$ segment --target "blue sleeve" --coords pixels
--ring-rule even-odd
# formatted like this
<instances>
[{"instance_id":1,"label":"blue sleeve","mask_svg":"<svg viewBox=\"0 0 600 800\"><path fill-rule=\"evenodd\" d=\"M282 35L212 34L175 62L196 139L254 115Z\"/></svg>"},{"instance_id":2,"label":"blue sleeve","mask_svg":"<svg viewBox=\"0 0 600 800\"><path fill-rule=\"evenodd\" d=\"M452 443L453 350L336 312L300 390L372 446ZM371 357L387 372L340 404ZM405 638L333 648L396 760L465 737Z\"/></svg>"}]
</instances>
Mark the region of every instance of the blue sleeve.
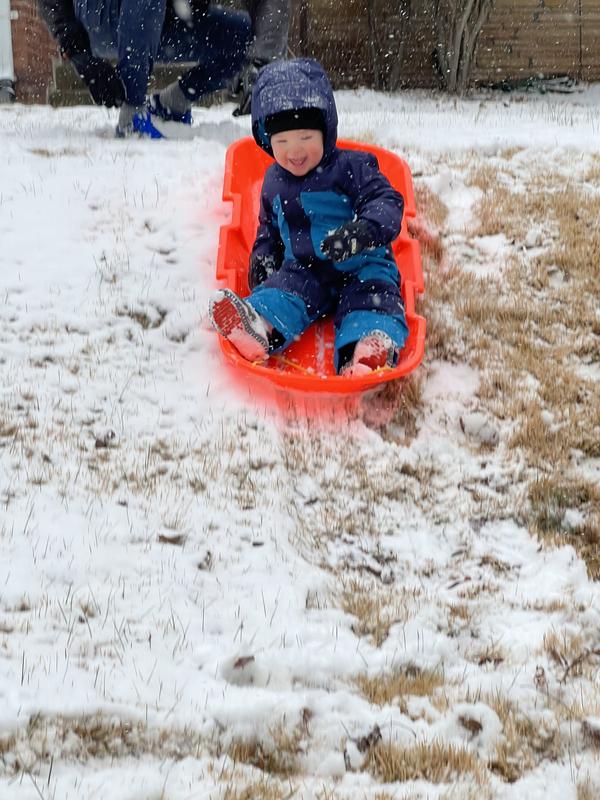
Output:
<instances>
[{"instance_id":1,"label":"blue sleeve","mask_svg":"<svg viewBox=\"0 0 600 800\"><path fill-rule=\"evenodd\" d=\"M166 0L122 0L120 10L118 29L118 59L117 70L125 86L127 102L134 106L141 106L145 102L149 77L158 51L166 13Z\"/></svg>"},{"instance_id":2,"label":"blue sleeve","mask_svg":"<svg viewBox=\"0 0 600 800\"><path fill-rule=\"evenodd\" d=\"M283 261L284 255L284 245L272 207L271 201L262 187L259 215L259 224L250 259L250 275L265 274L266 277L279 269Z\"/></svg>"},{"instance_id":3,"label":"blue sleeve","mask_svg":"<svg viewBox=\"0 0 600 800\"><path fill-rule=\"evenodd\" d=\"M252 249L251 263L258 259L273 271L279 269L283 260L284 246L270 200L263 188L260 198L260 210L258 214L258 228Z\"/></svg>"},{"instance_id":4,"label":"blue sleeve","mask_svg":"<svg viewBox=\"0 0 600 800\"><path fill-rule=\"evenodd\" d=\"M401 194L393 188L386 177L380 172L376 158L373 154L360 153L351 158L351 168L349 172L352 184L351 195L355 212L357 218L367 220L373 224L376 237L375 246L383 246L388 244L396 238L400 231L404 207L404 200Z\"/></svg>"}]
</instances>

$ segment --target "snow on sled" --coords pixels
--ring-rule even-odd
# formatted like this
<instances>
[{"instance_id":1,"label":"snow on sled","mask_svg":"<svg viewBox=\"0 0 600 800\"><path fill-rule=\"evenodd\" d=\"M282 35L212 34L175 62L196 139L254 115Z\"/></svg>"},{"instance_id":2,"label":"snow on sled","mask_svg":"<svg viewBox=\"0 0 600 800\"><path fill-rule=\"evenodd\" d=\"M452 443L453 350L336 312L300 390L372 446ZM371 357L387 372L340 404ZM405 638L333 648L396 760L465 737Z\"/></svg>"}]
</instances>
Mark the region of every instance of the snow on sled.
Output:
<instances>
[{"instance_id":1,"label":"snow on sled","mask_svg":"<svg viewBox=\"0 0 600 800\"><path fill-rule=\"evenodd\" d=\"M256 377L264 378L282 387L303 391L348 394L372 389L384 382L406 376L420 364L424 353L425 319L415 313L415 295L424 291L419 243L408 235L407 220L416 216L412 177L407 162L383 148L347 140L338 140L339 148L368 151L377 157L380 169L404 198L405 204L401 233L393 243L393 251L402 279L402 289L409 334L396 367L381 369L366 375L347 377L336 375L333 362L334 325L330 319L316 322L283 353L272 356L266 363L255 363L245 360L228 341L219 336L220 345L227 361L239 369ZM250 254L257 230L261 190L264 174L273 160L248 136L233 143L227 150L224 176L223 199L233 203L231 222L221 227L217 261L216 278L242 297L249 294L247 279Z\"/></svg>"}]
</instances>

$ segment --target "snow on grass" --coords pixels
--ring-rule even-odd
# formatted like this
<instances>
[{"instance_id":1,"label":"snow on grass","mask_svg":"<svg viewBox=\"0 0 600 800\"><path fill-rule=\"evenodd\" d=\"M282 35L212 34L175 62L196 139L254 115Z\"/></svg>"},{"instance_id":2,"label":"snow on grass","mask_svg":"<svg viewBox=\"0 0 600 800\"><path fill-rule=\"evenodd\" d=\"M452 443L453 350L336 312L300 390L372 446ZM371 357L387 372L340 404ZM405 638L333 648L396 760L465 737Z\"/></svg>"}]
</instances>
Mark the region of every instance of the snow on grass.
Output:
<instances>
[{"instance_id":1,"label":"snow on grass","mask_svg":"<svg viewBox=\"0 0 600 800\"><path fill-rule=\"evenodd\" d=\"M248 130L248 120L230 121L231 106L198 111L194 138L185 142L116 141L110 137L112 117L97 109L3 108L0 113L0 548L0 797L134 800L329 798L588 798L600 792L597 756L599 594L577 552L591 558L576 536L592 536L591 493L597 454L580 446L572 462L555 457L564 474L538 462L538 482L532 482L533 427L526 433L515 364L531 402L544 383L542 373L515 358L512 340L494 349L489 321L474 304L460 308L460 290L471 285L483 296L518 274L532 280L566 223L542 206L497 231L491 215L482 230L482 201L509 202L514 191L535 197L541 172L572 179L575 191L596 191L598 87L566 97L481 95L465 102L413 91L392 97L367 92L339 94L341 134L397 148L412 165L423 214L420 229L428 272L429 357L401 394L395 386L363 402L361 412L322 426L291 400L255 394L226 369L204 315L214 279L219 226L229 219L220 198L225 145ZM595 382L597 329L589 325L571 365L582 381ZM562 411L547 386L535 422L559 431ZM550 280L538 289L572 323L577 313ZM547 545L535 536L554 519L558 526ZM565 369L558 344L547 359ZM580 425L580 442L595 429Z\"/></svg>"}]
</instances>

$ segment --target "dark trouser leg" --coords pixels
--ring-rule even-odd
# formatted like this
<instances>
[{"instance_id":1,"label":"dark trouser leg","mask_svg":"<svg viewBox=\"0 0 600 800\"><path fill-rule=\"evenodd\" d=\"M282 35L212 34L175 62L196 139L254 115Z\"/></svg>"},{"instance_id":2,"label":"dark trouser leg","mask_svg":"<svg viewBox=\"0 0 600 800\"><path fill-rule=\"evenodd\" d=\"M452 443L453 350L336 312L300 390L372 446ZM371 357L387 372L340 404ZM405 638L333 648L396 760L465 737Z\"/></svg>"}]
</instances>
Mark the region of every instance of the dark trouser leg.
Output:
<instances>
[{"instance_id":1,"label":"dark trouser leg","mask_svg":"<svg viewBox=\"0 0 600 800\"><path fill-rule=\"evenodd\" d=\"M245 13L211 6L207 12L196 10L191 20L186 21L169 14L164 26L157 61L165 63L197 62L195 66L184 74L179 80L180 89L191 102L203 95L224 87L228 81L242 66L246 51L251 40L251 27L249 15Z\"/></svg>"}]
</instances>

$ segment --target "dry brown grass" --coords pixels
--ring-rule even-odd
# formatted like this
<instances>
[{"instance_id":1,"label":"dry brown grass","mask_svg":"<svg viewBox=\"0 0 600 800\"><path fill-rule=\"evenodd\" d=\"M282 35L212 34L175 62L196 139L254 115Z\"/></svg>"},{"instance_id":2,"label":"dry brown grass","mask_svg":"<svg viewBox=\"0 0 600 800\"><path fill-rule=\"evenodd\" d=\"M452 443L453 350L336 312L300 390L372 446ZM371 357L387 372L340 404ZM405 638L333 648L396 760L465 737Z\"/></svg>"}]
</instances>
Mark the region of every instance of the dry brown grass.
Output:
<instances>
[{"instance_id":1,"label":"dry brown grass","mask_svg":"<svg viewBox=\"0 0 600 800\"><path fill-rule=\"evenodd\" d=\"M16 774L29 771L41 763L47 763L53 759L74 759L83 763L93 759L109 759L138 758L149 756L177 760L211 755L219 758L226 753L235 764L257 767L265 774L250 784L242 776L234 781L233 774L225 778L219 776L220 782L228 784L226 790L232 799L261 798L265 800L281 800L285 797L291 797L290 786L277 779L284 779L297 773L303 740L308 736L308 716L292 729L282 721L269 729L261 739L237 740L224 744L221 740L207 739L191 728L153 728L142 721L123 720L116 717L97 714L77 717L58 716L50 718L39 714L31 718L27 727L14 736L0 738L0 756L7 774Z\"/></svg>"},{"instance_id":2,"label":"dry brown grass","mask_svg":"<svg viewBox=\"0 0 600 800\"><path fill-rule=\"evenodd\" d=\"M543 478L530 485L529 498L535 518L537 528L542 534L560 532L565 530L564 514L569 509L585 511L600 503L600 490L596 485L584 480L574 480L567 477L553 475L548 478Z\"/></svg>"},{"instance_id":3,"label":"dry brown grass","mask_svg":"<svg viewBox=\"0 0 600 800\"><path fill-rule=\"evenodd\" d=\"M362 402L362 417L364 422L371 427L379 429L383 439L402 440L403 444L407 445L414 439L418 432L418 423L421 413L423 402L423 373L413 373L405 379L387 382L373 397L364 398ZM402 436L398 435L398 429L402 430Z\"/></svg>"},{"instance_id":4,"label":"dry brown grass","mask_svg":"<svg viewBox=\"0 0 600 800\"><path fill-rule=\"evenodd\" d=\"M586 645L584 638L580 633L567 630L558 631L552 630L544 635L543 646L544 650L550 658L557 666L562 668L564 673L571 677L579 677L587 673L589 678L593 678L597 670L598 659Z\"/></svg>"},{"instance_id":5,"label":"dry brown grass","mask_svg":"<svg viewBox=\"0 0 600 800\"><path fill-rule=\"evenodd\" d=\"M283 785L278 781L267 778L248 783L244 783L240 780L233 781L226 785L222 796L222 800L287 800L292 798L296 792L292 787Z\"/></svg>"},{"instance_id":6,"label":"dry brown grass","mask_svg":"<svg viewBox=\"0 0 600 800\"><path fill-rule=\"evenodd\" d=\"M85 762L94 759L122 759L128 757L138 758L147 755L178 760L186 757L197 758L201 752L206 752L207 745L196 731L190 728L152 728L142 721L126 720L99 714L91 715L46 717L40 714L31 717L27 726L13 736L2 740L0 752L7 775L29 771L41 763L47 763L54 759L74 760Z\"/></svg>"},{"instance_id":7,"label":"dry brown grass","mask_svg":"<svg viewBox=\"0 0 600 800\"><path fill-rule=\"evenodd\" d=\"M560 720L571 722L580 721L586 716L593 716L596 706L585 703L585 710L576 703L569 706L560 703L552 704L550 696L544 698L553 714L547 716L539 713L533 718L524 713L509 697L496 693L475 692L459 698L461 702L486 704L496 713L502 726L502 735L497 742L494 753L483 767L505 782L512 783L544 761L557 761L566 751L567 744L562 738L560 730ZM458 699L450 696L445 691L433 697L433 704L443 714L447 714ZM467 731L471 721L467 716Z\"/></svg>"},{"instance_id":8,"label":"dry brown grass","mask_svg":"<svg viewBox=\"0 0 600 800\"><path fill-rule=\"evenodd\" d=\"M29 151L33 154L43 158L48 158L52 159L60 157L77 157L88 156L88 150L82 149L78 149L71 147L62 147L57 149L43 148L30 148Z\"/></svg>"},{"instance_id":9,"label":"dry brown grass","mask_svg":"<svg viewBox=\"0 0 600 800\"><path fill-rule=\"evenodd\" d=\"M423 465L423 469L392 465L388 457L382 458L381 453L356 446L355 434L352 429L344 430L338 421L335 438L330 432L305 421L297 429L289 428L282 435L282 462L292 486L306 484L308 478L318 478L308 496L302 488L294 497L291 509L295 525L294 544L305 551L307 559L323 558L332 540L343 540L345 546L354 539L356 546L353 552L348 552L343 563L338 562L334 573L382 576L383 571L394 557L381 551L378 545L381 535L381 520L378 510L382 504L391 506L396 502L404 503L408 497L421 506L428 501L427 469L438 470L437 464ZM322 565L327 569L332 569L326 557ZM370 554L367 560L363 556L367 549Z\"/></svg>"},{"instance_id":10,"label":"dry brown grass","mask_svg":"<svg viewBox=\"0 0 600 800\"><path fill-rule=\"evenodd\" d=\"M9 752L14 748L16 741L16 736L12 735L5 734L0 737L0 757Z\"/></svg>"},{"instance_id":11,"label":"dry brown grass","mask_svg":"<svg viewBox=\"0 0 600 800\"><path fill-rule=\"evenodd\" d=\"M600 793L600 788L594 785L588 777L585 781L577 783L577 800L597 800Z\"/></svg>"},{"instance_id":12,"label":"dry brown grass","mask_svg":"<svg viewBox=\"0 0 600 800\"><path fill-rule=\"evenodd\" d=\"M436 784L447 783L462 776L469 776L482 785L486 783L485 767L475 754L466 749L445 744L438 741L424 742L405 747L391 743L380 743L369 751L365 763L365 769L377 779L385 783L425 780Z\"/></svg>"},{"instance_id":13,"label":"dry brown grass","mask_svg":"<svg viewBox=\"0 0 600 800\"><path fill-rule=\"evenodd\" d=\"M423 794L420 792L412 792L405 790L393 790L391 794L384 791L376 792L374 795L368 794L361 795L361 800L392 800L423 800ZM315 795L315 800L349 800L356 797L356 792L339 790L334 787L323 786ZM487 798L478 798L478 800L487 800Z\"/></svg>"},{"instance_id":14,"label":"dry brown grass","mask_svg":"<svg viewBox=\"0 0 600 800\"><path fill-rule=\"evenodd\" d=\"M400 797L396 795L391 795L387 793L378 793L373 796L373 800L422 800L422 795L413 793L405 794Z\"/></svg>"},{"instance_id":15,"label":"dry brown grass","mask_svg":"<svg viewBox=\"0 0 600 800\"><path fill-rule=\"evenodd\" d=\"M596 155L592 160L592 162L585 172L583 178L584 181L596 187L600 184L600 159Z\"/></svg>"},{"instance_id":16,"label":"dry brown grass","mask_svg":"<svg viewBox=\"0 0 600 800\"><path fill-rule=\"evenodd\" d=\"M333 443L329 433L309 426L295 430L287 430L282 437L282 460L292 483L309 476L319 475L319 490L308 506L304 501L297 509L296 534L299 543L304 547L309 546L311 551L318 552L331 540L345 536L368 536L377 537L377 526L374 511L375 505L380 501L382 486L379 480L382 472L370 470L362 452L350 444L350 437L344 441Z\"/></svg>"},{"instance_id":17,"label":"dry brown grass","mask_svg":"<svg viewBox=\"0 0 600 800\"><path fill-rule=\"evenodd\" d=\"M480 666L491 665L494 669L504 662L506 656L504 652L497 642L491 642L483 647L475 650L471 659Z\"/></svg>"},{"instance_id":18,"label":"dry brown grass","mask_svg":"<svg viewBox=\"0 0 600 800\"><path fill-rule=\"evenodd\" d=\"M371 637L375 646L379 647L386 640L393 625L405 622L418 611L421 591L417 589L409 590L400 588L395 585L388 586L382 585L377 581L358 578L341 581L341 589L336 599L343 610L354 617L355 621L351 626L354 633L359 636Z\"/></svg>"},{"instance_id":19,"label":"dry brown grass","mask_svg":"<svg viewBox=\"0 0 600 800\"><path fill-rule=\"evenodd\" d=\"M420 218L425 221L424 229L429 230L438 234L446 221L448 216L448 208L436 194L427 186L420 184L415 187L415 198Z\"/></svg>"},{"instance_id":20,"label":"dry brown grass","mask_svg":"<svg viewBox=\"0 0 600 800\"><path fill-rule=\"evenodd\" d=\"M451 788L446 792L439 796L439 800L494 800L495 794L491 788L486 786L469 787L468 785L464 785Z\"/></svg>"},{"instance_id":21,"label":"dry brown grass","mask_svg":"<svg viewBox=\"0 0 600 800\"><path fill-rule=\"evenodd\" d=\"M518 155L524 151L524 147L515 145L513 146L508 146L503 148L499 151L498 156L506 161L511 161L515 155Z\"/></svg>"},{"instance_id":22,"label":"dry brown grass","mask_svg":"<svg viewBox=\"0 0 600 800\"><path fill-rule=\"evenodd\" d=\"M397 701L403 713L407 713L407 706L406 699L412 696L431 697L445 682L442 670L422 669L412 663L392 671L371 676L361 675L356 678L356 682L360 690L370 703L381 706Z\"/></svg>"},{"instance_id":23,"label":"dry brown grass","mask_svg":"<svg viewBox=\"0 0 600 800\"><path fill-rule=\"evenodd\" d=\"M585 514L585 523L578 532L559 527L555 499L545 508L540 488L547 482L557 482L559 473L568 492L558 496L559 507L573 488L585 484L571 456L578 452L580 462L600 455L600 394L592 375L585 370L598 364L600 349L600 324L597 317L597 299L600 295L600 231L595 221L600 215L600 196L581 183L565 182L564 176L552 173L536 173L519 192L508 165L503 174L487 164L472 169L468 182L482 191L477 224L468 234L472 237L503 234L516 245L507 262L498 264L498 275L479 278L461 268L460 262L447 264L426 254L427 292L423 308L428 321L428 355L451 362L466 360L482 372L479 396L489 413L513 425L508 447L523 454L530 478L530 507L523 520L550 542L571 543L586 561L591 577L600 577L600 494L587 485L583 493L574 491L575 506ZM528 259L518 254L531 225L543 232L544 251ZM429 197L420 210L424 215L433 204Z\"/></svg>"},{"instance_id":24,"label":"dry brown grass","mask_svg":"<svg viewBox=\"0 0 600 800\"><path fill-rule=\"evenodd\" d=\"M426 276L426 291L424 297L419 298L419 312L423 314L427 321L426 352L428 358L443 358L447 356L449 361L454 359L448 349L454 340L452 323L447 313L449 299L448 295L449 279L452 283L458 276L458 271L446 263L444 246L441 232L448 216L448 209L438 196L425 185L417 185L415 191L418 213L417 220L409 225L409 231L419 242L424 272Z\"/></svg>"},{"instance_id":25,"label":"dry brown grass","mask_svg":"<svg viewBox=\"0 0 600 800\"><path fill-rule=\"evenodd\" d=\"M600 491L596 485L584 480L571 478L567 476L552 476L534 481L529 487L530 521L535 531L547 540L561 544L571 544L585 560L591 577L595 579L600 578ZM586 521L581 527L571 529L566 520L566 512L570 509L582 512Z\"/></svg>"},{"instance_id":26,"label":"dry brown grass","mask_svg":"<svg viewBox=\"0 0 600 800\"><path fill-rule=\"evenodd\" d=\"M576 693L568 695L566 699L559 694L549 694L547 698L549 706L557 720L570 726L574 723L582 725L582 732L588 743L596 749L598 745L597 741L591 741L589 735L589 724L587 720L600 716L600 682L597 677L598 671L598 656L590 656L590 660L584 657L585 665L584 676L593 672L596 676L595 680L591 680L580 682ZM595 665L594 671L589 667Z\"/></svg>"},{"instance_id":27,"label":"dry brown grass","mask_svg":"<svg viewBox=\"0 0 600 800\"><path fill-rule=\"evenodd\" d=\"M447 606L446 612L447 614L447 629L448 635L452 637L456 636L464 629L469 627L472 621L474 610L468 603L454 603Z\"/></svg>"},{"instance_id":28,"label":"dry brown grass","mask_svg":"<svg viewBox=\"0 0 600 800\"><path fill-rule=\"evenodd\" d=\"M544 635L544 650L548 655L552 661L560 667L566 668L577 659L584 649L584 641L581 634L570 631L564 630L560 632L553 630ZM581 668L580 666L574 675L582 675Z\"/></svg>"},{"instance_id":29,"label":"dry brown grass","mask_svg":"<svg viewBox=\"0 0 600 800\"><path fill-rule=\"evenodd\" d=\"M237 739L228 744L225 751L235 764L246 764L257 768L269 775L274 775L285 779L299 772L299 758L302 753L302 741L306 734L305 726L299 725L291 729L282 722L269 729L268 735L262 740L256 738L245 740Z\"/></svg>"},{"instance_id":30,"label":"dry brown grass","mask_svg":"<svg viewBox=\"0 0 600 800\"><path fill-rule=\"evenodd\" d=\"M556 760L564 750L557 722L554 726L547 721L533 720L521 712L517 706L507 698L499 695L486 696L484 700L497 714L502 724L504 737L497 745L495 754L489 764L489 768L503 780L510 783L516 781L526 772L532 769L543 760Z\"/></svg>"},{"instance_id":31,"label":"dry brown grass","mask_svg":"<svg viewBox=\"0 0 600 800\"><path fill-rule=\"evenodd\" d=\"M525 607L532 610L546 614L566 613L569 607L566 599L555 598L548 600L538 599L532 602L527 603Z\"/></svg>"},{"instance_id":32,"label":"dry brown grass","mask_svg":"<svg viewBox=\"0 0 600 800\"><path fill-rule=\"evenodd\" d=\"M492 193L498 187L498 170L493 166L486 163L479 163L476 167L472 167L466 181L468 185L478 188L484 195Z\"/></svg>"}]
</instances>

